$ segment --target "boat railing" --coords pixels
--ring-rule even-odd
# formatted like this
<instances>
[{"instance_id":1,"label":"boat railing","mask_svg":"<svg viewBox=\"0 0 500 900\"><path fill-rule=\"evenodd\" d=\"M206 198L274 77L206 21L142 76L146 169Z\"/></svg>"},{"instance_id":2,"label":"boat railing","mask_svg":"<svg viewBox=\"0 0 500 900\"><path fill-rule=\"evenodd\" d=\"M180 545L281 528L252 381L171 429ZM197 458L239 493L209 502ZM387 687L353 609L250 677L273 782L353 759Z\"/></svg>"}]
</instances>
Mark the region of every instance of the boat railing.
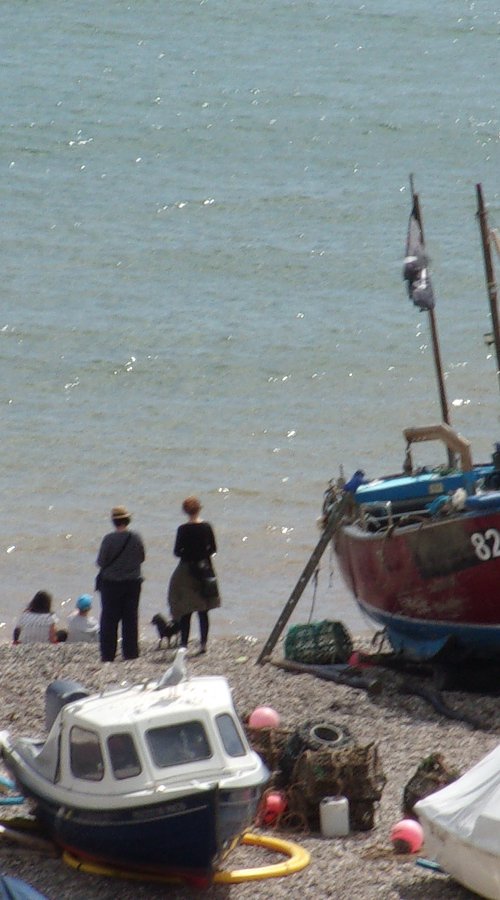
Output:
<instances>
[{"instance_id":1,"label":"boat railing","mask_svg":"<svg viewBox=\"0 0 500 900\"><path fill-rule=\"evenodd\" d=\"M368 532L373 532L411 525L421 524L429 520L431 516L429 509L418 504L404 505L404 508L395 509L391 500L386 502L361 504L359 508L359 525Z\"/></svg>"}]
</instances>

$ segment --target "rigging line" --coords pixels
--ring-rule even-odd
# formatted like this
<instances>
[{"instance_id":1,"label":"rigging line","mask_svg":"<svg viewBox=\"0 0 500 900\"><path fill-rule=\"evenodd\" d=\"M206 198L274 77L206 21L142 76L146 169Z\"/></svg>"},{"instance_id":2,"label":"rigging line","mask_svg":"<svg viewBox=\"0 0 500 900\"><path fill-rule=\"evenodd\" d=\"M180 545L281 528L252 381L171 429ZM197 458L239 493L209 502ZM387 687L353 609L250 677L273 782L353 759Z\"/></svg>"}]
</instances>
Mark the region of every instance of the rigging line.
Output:
<instances>
[{"instance_id":1,"label":"rigging line","mask_svg":"<svg viewBox=\"0 0 500 900\"><path fill-rule=\"evenodd\" d=\"M334 563L334 547L332 542L330 546L329 559L329 579L328 588L331 590L333 587L333 581L335 572Z\"/></svg>"},{"instance_id":2,"label":"rigging line","mask_svg":"<svg viewBox=\"0 0 500 900\"><path fill-rule=\"evenodd\" d=\"M316 600L318 585L319 569L319 565L315 571L313 577L313 594L311 607L308 620L308 624L310 624L312 619Z\"/></svg>"}]
</instances>

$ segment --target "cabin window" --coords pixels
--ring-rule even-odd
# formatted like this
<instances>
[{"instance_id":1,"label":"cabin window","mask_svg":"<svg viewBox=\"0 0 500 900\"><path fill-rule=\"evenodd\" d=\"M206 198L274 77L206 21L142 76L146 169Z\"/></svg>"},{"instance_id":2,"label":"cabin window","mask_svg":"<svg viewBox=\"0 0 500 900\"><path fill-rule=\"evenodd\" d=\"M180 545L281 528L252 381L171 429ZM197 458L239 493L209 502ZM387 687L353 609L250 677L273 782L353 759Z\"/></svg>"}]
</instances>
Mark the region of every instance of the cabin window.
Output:
<instances>
[{"instance_id":1,"label":"cabin window","mask_svg":"<svg viewBox=\"0 0 500 900\"><path fill-rule=\"evenodd\" d=\"M156 766L161 768L194 762L210 758L212 754L203 725L197 721L193 721L152 729L146 732L146 736L151 755Z\"/></svg>"},{"instance_id":2,"label":"cabin window","mask_svg":"<svg viewBox=\"0 0 500 900\"><path fill-rule=\"evenodd\" d=\"M235 723L232 717L228 713L217 715L216 720L217 726L221 737L224 748L227 754L232 757L237 757L246 755L246 750L239 734Z\"/></svg>"},{"instance_id":3,"label":"cabin window","mask_svg":"<svg viewBox=\"0 0 500 900\"><path fill-rule=\"evenodd\" d=\"M74 726L70 732L70 766L72 774L78 778L93 781L98 781L102 780L104 773L104 765L100 743L97 734L89 730Z\"/></svg>"},{"instance_id":4,"label":"cabin window","mask_svg":"<svg viewBox=\"0 0 500 900\"><path fill-rule=\"evenodd\" d=\"M142 772L140 761L138 757L132 735L128 733L116 733L108 737L107 742L108 750L115 779L124 779L137 776Z\"/></svg>"}]
</instances>

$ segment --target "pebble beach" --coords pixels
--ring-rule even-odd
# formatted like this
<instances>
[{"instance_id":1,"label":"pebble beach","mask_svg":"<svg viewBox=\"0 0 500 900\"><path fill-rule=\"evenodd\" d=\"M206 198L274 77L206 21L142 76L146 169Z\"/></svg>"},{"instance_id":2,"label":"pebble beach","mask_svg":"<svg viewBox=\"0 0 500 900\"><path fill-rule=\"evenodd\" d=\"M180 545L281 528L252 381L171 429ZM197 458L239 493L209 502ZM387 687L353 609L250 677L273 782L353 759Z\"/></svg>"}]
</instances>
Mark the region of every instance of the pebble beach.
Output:
<instances>
[{"instance_id":1,"label":"pebble beach","mask_svg":"<svg viewBox=\"0 0 500 900\"><path fill-rule=\"evenodd\" d=\"M264 643L248 635L212 640L205 656L196 656L196 645L189 649L188 669L191 674L223 674L230 683L237 711L243 721L257 705L272 705L280 714L282 728L291 729L315 717L346 727L360 745L376 741L386 781L371 830L333 839L310 833L264 832L297 842L311 853L311 863L300 872L284 877L229 885L215 884L202 894L210 900L236 900L295 897L370 900L374 898L414 900L464 900L474 895L444 875L416 866L416 856L396 854L390 842L390 828L402 818L402 791L422 759L434 752L441 753L448 767L463 773L497 745L499 730L498 700L494 696L452 692L443 694L449 706L466 719L473 718L477 727L460 720L442 717L425 699L403 692L400 673L380 669L381 690L377 694L321 680L308 674L290 674L272 663L255 664ZM160 677L175 653L153 641L142 645L139 660L102 665L97 647L86 645L0 645L2 680L1 727L20 735L43 735L46 684L55 679L69 677L93 691L124 682L135 683ZM66 864L60 856L24 849L2 839L0 846L0 872L23 879L50 900L117 900L172 898L176 900L193 896L192 888L102 877L77 871ZM276 855L257 847L242 846L235 849L224 865L227 870L276 863ZM30 813L22 807L3 806L0 814L6 825L10 816ZM273 663L283 658L283 647L279 643L272 656ZM426 857L424 846L417 856Z\"/></svg>"}]
</instances>

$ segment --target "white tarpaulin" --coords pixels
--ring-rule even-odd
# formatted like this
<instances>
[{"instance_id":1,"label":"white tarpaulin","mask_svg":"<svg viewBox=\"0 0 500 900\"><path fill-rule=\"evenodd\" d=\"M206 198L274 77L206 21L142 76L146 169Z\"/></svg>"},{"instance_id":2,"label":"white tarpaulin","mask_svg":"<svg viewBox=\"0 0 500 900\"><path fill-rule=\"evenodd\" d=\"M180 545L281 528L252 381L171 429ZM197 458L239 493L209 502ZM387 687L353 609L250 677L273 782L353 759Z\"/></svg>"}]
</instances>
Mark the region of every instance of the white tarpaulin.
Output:
<instances>
[{"instance_id":1,"label":"white tarpaulin","mask_svg":"<svg viewBox=\"0 0 500 900\"><path fill-rule=\"evenodd\" d=\"M500 900L500 745L455 782L418 802L415 806L415 811L424 829L426 854L434 859L451 875L458 881L483 896L492 900Z\"/></svg>"}]
</instances>

